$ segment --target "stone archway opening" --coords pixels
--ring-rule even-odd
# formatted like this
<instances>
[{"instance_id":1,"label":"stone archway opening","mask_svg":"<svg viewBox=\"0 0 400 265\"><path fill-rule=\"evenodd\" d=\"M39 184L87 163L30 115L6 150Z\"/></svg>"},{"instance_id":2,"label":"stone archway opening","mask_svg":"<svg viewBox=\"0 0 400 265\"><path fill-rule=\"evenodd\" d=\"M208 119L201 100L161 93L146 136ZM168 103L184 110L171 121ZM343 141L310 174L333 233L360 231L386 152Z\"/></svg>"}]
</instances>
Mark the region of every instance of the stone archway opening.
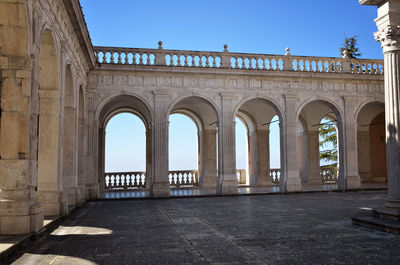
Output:
<instances>
[{"instance_id":1,"label":"stone archway opening","mask_svg":"<svg viewBox=\"0 0 400 265\"><path fill-rule=\"evenodd\" d=\"M296 147L297 153L297 159L299 171L299 175L303 184L320 185L335 185L331 188L337 188L337 184L341 181L344 181L343 172L341 168L343 157L342 153L343 149L339 147L342 145L342 121L339 112L334 105L329 102L322 100L315 100L305 105L301 110L298 116L298 130Z\"/></svg>"},{"instance_id":2,"label":"stone archway opening","mask_svg":"<svg viewBox=\"0 0 400 265\"><path fill-rule=\"evenodd\" d=\"M280 151L282 144L281 140L282 138L280 126L281 116L280 112L274 103L262 98L256 98L247 101L240 105L235 114L245 126L247 135L247 163L248 169L246 170L237 167L236 172L238 179L238 184L246 184L250 186L267 186L279 184L281 173L281 153ZM242 178L245 173L249 177ZM242 181L246 178L246 182Z\"/></svg>"},{"instance_id":3,"label":"stone archway opening","mask_svg":"<svg viewBox=\"0 0 400 265\"><path fill-rule=\"evenodd\" d=\"M113 190L111 191L142 189L146 187L146 128L144 122L135 113L127 111L121 111L109 118L106 124L105 129L105 190Z\"/></svg>"},{"instance_id":4,"label":"stone archway opening","mask_svg":"<svg viewBox=\"0 0 400 265\"><path fill-rule=\"evenodd\" d=\"M361 108L357 117L357 135L358 157L358 166L361 183L387 183L386 155L385 123L385 107L383 103L377 102L370 102Z\"/></svg>"},{"instance_id":5,"label":"stone archway opening","mask_svg":"<svg viewBox=\"0 0 400 265\"><path fill-rule=\"evenodd\" d=\"M112 191L135 190L149 190L152 183L152 158L152 113L144 101L134 96L126 95L118 95L107 100L98 114L99 123L98 146L98 178L99 188L101 193ZM108 134L111 134L112 139L108 138ZM124 144L129 141L130 145ZM111 129L113 131L106 132Z\"/></svg>"},{"instance_id":6,"label":"stone archway opening","mask_svg":"<svg viewBox=\"0 0 400 265\"><path fill-rule=\"evenodd\" d=\"M169 144L169 171L168 175L170 186L173 188L177 188L194 187L199 186L199 168L200 164L199 155L199 149L198 147L200 139L199 126L201 126L197 117L188 111L181 111L183 110L172 113L169 117Z\"/></svg>"},{"instance_id":7,"label":"stone archway opening","mask_svg":"<svg viewBox=\"0 0 400 265\"><path fill-rule=\"evenodd\" d=\"M338 175L338 140L337 133L336 118L329 114L320 120L319 127L319 133L318 137L319 141L319 157L320 175L322 179L322 184L336 184Z\"/></svg>"},{"instance_id":8,"label":"stone archway opening","mask_svg":"<svg viewBox=\"0 0 400 265\"><path fill-rule=\"evenodd\" d=\"M188 147L191 151L193 157L197 157L197 164L198 171L191 168L187 170L169 171L169 179L171 187L180 188L185 186L194 187L199 187L205 189L216 189L219 174L218 171L219 167L218 150L218 135L219 118L215 106L204 98L197 96L191 96L181 100L172 106L168 116L171 122L171 117L178 114L185 117L190 123L192 127L192 138ZM169 137L171 138L172 128L170 123ZM192 168L196 167L196 162L194 158ZM168 150L173 150L173 146L169 145ZM174 165L175 168L183 168L179 165ZM184 131L182 137L189 135ZM196 136L193 135L195 129L197 129Z\"/></svg>"},{"instance_id":9,"label":"stone archway opening","mask_svg":"<svg viewBox=\"0 0 400 265\"><path fill-rule=\"evenodd\" d=\"M243 119L249 118L244 115L240 116L238 115L235 119L235 147L236 153L236 174L238 185L249 185L249 157L248 159L249 151L249 144L248 146L249 138L249 130L247 126L248 122Z\"/></svg>"},{"instance_id":10,"label":"stone archway opening","mask_svg":"<svg viewBox=\"0 0 400 265\"><path fill-rule=\"evenodd\" d=\"M60 159L59 155L60 145L60 134L59 130L60 124L60 96L61 92L59 88L59 65L55 42L52 33L49 29L45 29L42 35L40 46L40 52L39 63L40 67L39 92L38 138L38 195L39 201L42 203L44 215L49 216L64 215L68 210L68 205L67 198L63 192L62 182L60 176Z\"/></svg>"}]
</instances>

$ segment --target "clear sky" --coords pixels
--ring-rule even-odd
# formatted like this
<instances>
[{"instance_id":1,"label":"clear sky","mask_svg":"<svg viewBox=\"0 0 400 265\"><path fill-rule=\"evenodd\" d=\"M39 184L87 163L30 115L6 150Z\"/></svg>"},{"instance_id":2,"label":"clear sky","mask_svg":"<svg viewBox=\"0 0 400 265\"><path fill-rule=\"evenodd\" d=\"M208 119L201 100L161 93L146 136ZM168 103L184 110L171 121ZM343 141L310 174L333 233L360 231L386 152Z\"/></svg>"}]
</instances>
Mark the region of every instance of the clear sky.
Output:
<instances>
[{"instance_id":1,"label":"clear sky","mask_svg":"<svg viewBox=\"0 0 400 265\"><path fill-rule=\"evenodd\" d=\"M373 32L377 30L374 21L376 17L376 7L362 6L355 0L304 0L203 0L199 1L179 0L148 0L144 1L126 0L80 0L93 44L99 46L131 47L140 48L157 48L157 41L162 40L165 49L216 51L222 51L225 43L229 45L229 51L274 54L284 54L286 46L290 48L292 55L339 57L339 46L343 43L345 34L349 36L357 35L363 58L383 59L380 45L373 39ZM113 128L107 128L106 170L144 170L144 152L145 148L144 141L144 127L139 127L140 120L130 115L126 114L109 121ZM170 169L191 169L197 165L197 150L196 130L194 124L187 118L177 116L170 118L170 154L169 159ZM279 128L277 123L271 127L271 168L279 167ZM237 158L238 169L247 164L246 157L243 153L247 149L244 134L245 127L239 124L237 132L238 145L236 148L240 153ZM132 139L128 144L123 135ZM131 155L133 149L135 154Z\"/></svg>"},{"instance_id":2,"label":"clear sky","mask_svg":"<svg viewBox=\"0 0 400 265\"><path fill-rule=\"evenodd\" d=\"M81 2L93 44L99 46L109 46L151 48L157 48L157 41L162 40L166 49L176 49L214 51L223 51L223 44L228 43L230 51L275 54L283 54L286 47L290 47L293 55L326 56L339 56L338 48L343 41L344 33L349 36L358 35L360 48L363 53L363 58L382 58L380 46L375 41L372 34L377 29L373 20L376 18L376 7L360 6L357 0L251 0L200 0L196 1L184 0L113 0L81 0Z\"/></svg>"}]
</instances>

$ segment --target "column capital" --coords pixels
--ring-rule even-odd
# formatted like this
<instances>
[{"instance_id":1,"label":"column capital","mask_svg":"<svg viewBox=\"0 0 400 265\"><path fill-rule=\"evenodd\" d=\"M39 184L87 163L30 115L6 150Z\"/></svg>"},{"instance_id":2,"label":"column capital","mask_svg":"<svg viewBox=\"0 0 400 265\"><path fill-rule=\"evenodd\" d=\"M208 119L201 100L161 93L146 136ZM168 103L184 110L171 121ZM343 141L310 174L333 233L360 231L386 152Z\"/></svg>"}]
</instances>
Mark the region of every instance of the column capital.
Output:
<instances>
[{"instance_id":1,"label":"column capital","mask_svg":"<svg viewBox=\"0 0 400 265\"><path fill-rule=\"evenodd\" d=\"M381 29L377 32L374 33L374 38L375 36L376 41L380 42L384 53L389 52L396 51L400 51L400 25L395 26L393 25L387 25Z\"/></svg>"}]
</instances>

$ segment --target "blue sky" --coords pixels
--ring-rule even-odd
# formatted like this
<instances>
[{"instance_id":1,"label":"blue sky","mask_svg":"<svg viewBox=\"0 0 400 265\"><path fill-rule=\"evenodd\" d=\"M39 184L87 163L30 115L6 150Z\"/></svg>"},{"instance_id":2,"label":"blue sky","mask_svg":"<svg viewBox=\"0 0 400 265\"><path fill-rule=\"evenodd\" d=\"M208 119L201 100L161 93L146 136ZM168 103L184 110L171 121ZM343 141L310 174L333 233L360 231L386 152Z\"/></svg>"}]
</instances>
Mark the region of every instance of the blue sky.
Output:
<instances>
[{"instance_id":1,"label":"blue sky","mask_svg":"<svg viewBox=\"0 0 400 265\"><path fill-rule=\"evenodd\" d=\"M376 17L376 7L362 6L355 0L308 0L304 1L294 0L204 0L200 1L178 0L148 0L144 1L124 0L80 0L94 46L106 46L148 48L157 48L157 41L162 40L166 49L222 51L225 43L229 44L229 50L233 52L241 52L275 54L284 54L286 46L290 48L292 55L339 57L339 47L342 43L345 35L350 36L357 35L363 58L383 59L380 45L373 39L373 32L377 30L374 21ZM145 149L143 142L144 128L137 127L140 121L127 113L110 121L113 128L107 128L106 170L144 170L144 154L137 155ZM170 169L189 169L197 164L197 151L193 151L197 144L193 142L197 133L193 124L190 130L190 120L178 116L170 119L170 140L179 139L175 144L170 144ZM271 142L275 149L271 153L271 167L279 167L278 128L271 135ZM237 148L239 154L237 159L238 169L246 164L245 149L246 151L246 140L239 140ZM244 127L238 124L238 139L244 139ZM129 150L135 150L136 154L132 156ZM124 132L126 137L132 138L129 143L124 136ZM125 147L127 153L122 152ZM173 145L177 149L171 149Z\"/></svg>"},{"instance_id":2,"label":"blue sky","mask_svg":"<svg viewBox=\"0 0 400 265\"><path fill-rule=\"evenodd\" d=\"M377 29L373 21L376 17L376 7L360 6L357 0L308 0L304 1L294 0L203 0L199 1L179 0L148 0L144 1L124 0L80 0L94 46L105 46L134 47L145 48L156 48L159 40L163 40L165 49L177 49L219 51L223 51L223 44L228 43L230 51L275 54L283 54L286 47L290 47L293 55L326 56L338 56L338 48L343 41L344 33L349 36L358 35L360 48L363 53L363 58L382 58L380 46L375 41L372 34Z\"/></svg>"}]
</instances>

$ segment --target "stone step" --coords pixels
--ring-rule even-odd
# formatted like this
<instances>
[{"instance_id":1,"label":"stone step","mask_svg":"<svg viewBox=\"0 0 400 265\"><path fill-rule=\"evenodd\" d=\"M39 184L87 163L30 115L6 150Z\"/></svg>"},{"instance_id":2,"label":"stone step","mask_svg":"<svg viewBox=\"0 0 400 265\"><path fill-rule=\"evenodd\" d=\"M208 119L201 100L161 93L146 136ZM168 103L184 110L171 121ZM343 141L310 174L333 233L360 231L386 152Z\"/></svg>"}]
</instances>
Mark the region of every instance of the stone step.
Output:
<instances>
[{"instance_id":1,"label":"stone step","mask_svg":"<svg viewBox=\"0 0 400 265\"><path fill-rule=\"evenodd\" d=\"M354 225L358 225L364 227L376 229L386 232L398 235L400 235L400 221L396 221L391 219L383 218L376 216L376 212L368 211L370 212L366 212L360 213L352 218L352 222Z\"/></svg>"}]
</instances>

